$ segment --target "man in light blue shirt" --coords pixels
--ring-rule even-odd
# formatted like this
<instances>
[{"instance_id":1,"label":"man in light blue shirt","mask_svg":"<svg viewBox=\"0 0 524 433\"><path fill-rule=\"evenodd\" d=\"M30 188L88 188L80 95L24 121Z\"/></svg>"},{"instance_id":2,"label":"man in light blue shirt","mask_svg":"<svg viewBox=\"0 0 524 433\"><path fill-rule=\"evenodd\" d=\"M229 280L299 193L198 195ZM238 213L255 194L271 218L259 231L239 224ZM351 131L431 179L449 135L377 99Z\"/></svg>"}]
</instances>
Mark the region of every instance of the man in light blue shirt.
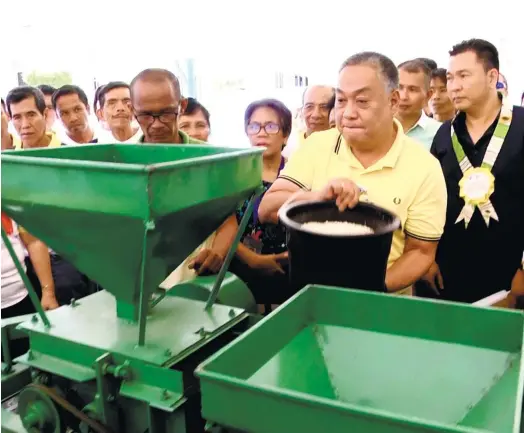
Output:
<instances>
[{"instance_id":1,"label":"man in light blue shirt","mask_svg":"<svg viewBox=\"0 0 524 433\"><path fill-rule=\"evenodd\" d=\"M430 149L433 139L441 124L425 114L423 110L431 96L430 85L430 78L431 72L425 63L419 60L412 60L403 63L398 67L399 71L399 80L400 102L398 111L396 116L402 125L405 133L410 137L418 141L428 150Z\"/></svg>"}]
</instances>

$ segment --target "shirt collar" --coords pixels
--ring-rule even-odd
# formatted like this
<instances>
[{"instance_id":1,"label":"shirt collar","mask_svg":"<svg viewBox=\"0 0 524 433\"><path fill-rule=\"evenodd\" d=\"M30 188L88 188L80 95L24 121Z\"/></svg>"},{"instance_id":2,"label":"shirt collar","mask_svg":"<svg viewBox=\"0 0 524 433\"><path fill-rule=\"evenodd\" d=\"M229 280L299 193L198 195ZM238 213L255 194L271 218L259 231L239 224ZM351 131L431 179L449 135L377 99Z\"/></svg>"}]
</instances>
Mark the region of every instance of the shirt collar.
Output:
<instances>
[{"instance_id":1,"label":"shirt collar","mask_svg":"<svg viewBox=\"0 0 524 433\"><path fill-rule=\"evenodd\" d=\"M46 136L50 138L50 139L49 143L47 147L50 148L59 147L61 146L61 142L57 134L53 131L46 131ZM14 150L15 149L19 150L24 148L21 140L12 136Z\"/></svg>"},{"instance_id":2,"label":"shirt collar","mask_svg":"<svg viewBox=\"0 0 524 433\"><path fill-rule=\"evenodd\" d=\"M430 119L425 113L422 109L421 115L417 122L407 131L406 130L406 134L415 129L419 127L425 130L428 126Z\"/></svg>"},{"instance_id":3,"label":"shirt collar","mask_svg":"<svg viewBox=\"0 0 524 433\"><path fill-rule=\"evenodd\" d=\"M178 133L181 139L181 143L178 144L188 144L189 142L189 135L188 135L184 132L180 130L179 129ZM146 135L142 134L138 141L138 143L144 143L145 137L145 136Z\"/></svg>"},{"instance_id":4,"label":"shirt collar","mask_svg":"<svg viewBox=\"0 0 524 433\"><path fill-rule=\"evenodd\" d=\"M403 129L399 121L393 118L394 125L396 130L396 137L389 151L381 159L371 166L364 170L367 172L377 171L387 167L394 168L399 158L403 148L405 136ZM340 148L339 154L348 161L349 165L354 168L364 169L362 165L353 154L349 145L342 138L342 144Z\"/></svg>"},{"instance_id":5,"label":"shirt collar","mask_svg":"<svg viewBox=\"0 0 524 433\"><path fill-rule=\"evenodd\" d=\"M424 129L426 129L428 126L430 119L422 109L422 111L421 115L416 125L417 127L417 125L423 128Z\"/></svg>"}]
</instances>

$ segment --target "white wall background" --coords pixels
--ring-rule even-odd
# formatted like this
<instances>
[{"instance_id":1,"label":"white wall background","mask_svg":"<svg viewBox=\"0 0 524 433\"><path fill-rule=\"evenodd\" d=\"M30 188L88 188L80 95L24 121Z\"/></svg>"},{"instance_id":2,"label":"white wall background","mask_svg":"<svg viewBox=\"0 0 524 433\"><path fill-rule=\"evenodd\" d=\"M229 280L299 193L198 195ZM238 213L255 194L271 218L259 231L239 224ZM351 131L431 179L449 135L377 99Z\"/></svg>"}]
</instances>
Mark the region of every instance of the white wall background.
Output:
<instances>
[{"instance_id":1,"label":"white wall background","mask_svg":"<svg viewBox=\"0 0 524 433\"><path fill-rule=\"evenodd\" d=\"M0 71L0 92L4 95L16 82L16 72L20 70L70 70L78 84L91 91L93 76L102 82L114 79L130 80L141 69L154 66L174 69L176 60L191 57L196 58L196 73L203 82L213 76L234 73L254 77L280 70L309 75L311 83L335 83L338 67L345 58L358 51L371 50L382 52L397 62L420 56L433 58L443 67L447 66L447 52L453 44L467 38L479 37L491 40L500 50L501 70L508 78L511 101L518 103L524 87L524 35L520 2L498 4L491 1L458 0L440 0L432 2L423 0L387 0L341 2L330 0L309 4L300 0L267 0L263 1L233 0L193 0L184 2L164 0L151 0L131 6L131 2L120 0L80 0L75 2L56 0L28 0L21 2L6 0L2 5L2 21L1 26L3 56ZM249 101L270 92L267 86L233 95L219 101L199 83L200 96L212 111L214 136L222 140L230 140L228 132L238 128L242 112ZM299 96L287 94L283 99L292 98L299 105ZM235 131L235 141L245 140ZM56 16L56 11L65 11L67 15Z\"/></svg>"}]
</instances>

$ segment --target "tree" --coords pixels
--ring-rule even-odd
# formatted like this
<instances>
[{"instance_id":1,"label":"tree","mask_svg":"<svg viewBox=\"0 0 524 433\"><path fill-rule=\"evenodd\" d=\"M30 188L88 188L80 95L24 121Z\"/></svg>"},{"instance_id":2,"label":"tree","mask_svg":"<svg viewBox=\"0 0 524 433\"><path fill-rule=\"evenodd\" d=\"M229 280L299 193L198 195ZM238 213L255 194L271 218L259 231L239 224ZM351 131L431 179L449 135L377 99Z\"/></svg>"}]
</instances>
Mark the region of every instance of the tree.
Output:
<instances>
[{"instance_id":1,"label":"tree","mask_svg":"<svg viewBox=\"0 0 524 433\"><path fill-rule=\"evenodd\" d=\"M42 73L37 71L33 71L26 76L25 81L30 85L35 86L43 84L47 84L52 86L58 88L66 84L72 84L72 75L68 72L62 71L50 73Z\"/></svg>"}]
</instances>

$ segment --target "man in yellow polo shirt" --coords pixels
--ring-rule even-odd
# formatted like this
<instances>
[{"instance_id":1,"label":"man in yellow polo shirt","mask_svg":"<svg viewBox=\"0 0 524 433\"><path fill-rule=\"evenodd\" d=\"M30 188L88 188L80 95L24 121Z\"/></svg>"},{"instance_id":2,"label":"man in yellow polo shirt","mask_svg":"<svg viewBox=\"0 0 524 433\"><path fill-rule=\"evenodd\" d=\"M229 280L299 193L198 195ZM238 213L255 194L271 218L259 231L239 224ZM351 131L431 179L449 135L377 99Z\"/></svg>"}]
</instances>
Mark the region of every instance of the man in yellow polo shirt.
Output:
<instances>
[{"instance_id":1,"label":"man in yellow polo shirt","mask_svg":"<svg viewBox=\"0 0 524 433\"><path fill-rule=\"evenodd\" d=\"M403 227L394 234L386 278L386 286L390 292L410 292L410 286L425 274L433 262L438 242L443 231L446 212L447 193L442 171L437 160L415 141L405 135L399 122L393 118L399 103L399 82L398 71L391 60L379 53L365 52L349 57L340 69L335 107L337 128L313 134L302 147L297 150L261 202L259 213L262 222L276 222L278 210L286 201L310 199L330 200L335 199L341 211L355 206L359 200L365 200L387 209L398 215Z\"/></svg>"},{"instance_id":2,"label":"man in yellow polo shirt","mask_svg":"<svg viewBox=\"0 0 524 433\"><path fill-rule=\"evenodd\" d=\"M20 86L10 91L6 99L6 105L7 111L15 129L20 139L12 137L12 142L15 149L22 149L45 147L58 147L62 145L55 133L51 131L47 132L47 115L48 111L43 93L39 89L29 86Z\"/></svg>"}]
</instances>

